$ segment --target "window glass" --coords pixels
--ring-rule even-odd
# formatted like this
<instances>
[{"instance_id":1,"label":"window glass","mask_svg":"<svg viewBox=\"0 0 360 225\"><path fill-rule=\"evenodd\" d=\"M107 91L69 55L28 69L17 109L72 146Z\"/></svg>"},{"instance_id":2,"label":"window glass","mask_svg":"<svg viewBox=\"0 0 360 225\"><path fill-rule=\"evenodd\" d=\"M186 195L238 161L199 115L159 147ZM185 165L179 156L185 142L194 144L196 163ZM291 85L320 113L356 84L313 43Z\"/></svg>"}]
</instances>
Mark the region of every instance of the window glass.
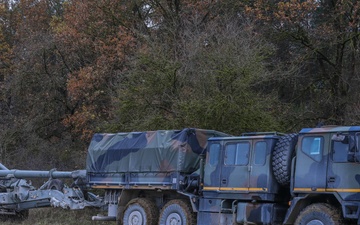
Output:
<instances>
[{"instance_id":1,"label":"window glass","mask_svg":"<svg viewBox=\"0 0 360 225\"><path fill-rule=\"evenodd\" d=\"M247 142L242 142L238 143L231 143L226 145L225 152L225 162L224 160L225 165L247 165L248 163L249 156L250 144Z\"/></svg>"},{"instance_id":2,"label":"window glass","mask_svg":"<svg viewBox=\"0 0 360 225\"><path fill-rule=\"evenodd\" d=\"M236 160L235 164L238 165L246 165L248 164L248 160L249 156L248 157L250 146L251 145L247 142L241 142L243 143L238 143L237 146L236 156Z\"/></svg>"},{"instance_id":3,"label":"window glass","mask_svg":"<svg viewBox=\"0 0 360 225\"><path fill-rule=\"evenodd\" d=\"M348 157L349 145L347 142L346 144L342 142L338 141L333 141L333 149L332 153L333 161L336 162L346 162L348 161Z\"/></svg>"},{"instance_id":4,"label":"window glass","mask_svg":"<svg viewBox=\"0 0 360 225\"><path fill-rule=\"evenodd\" d=\"M224 160L225 165L235 165L236 151L236 144L228 144L226 145L225 154L225 162Z\"/></svg>"},{"instance_id":5,"label":"window glass","mask_svg":"<svg viewBox=\"0 0 360 225\"><path fill-rule=\"evenodd\" d=\"M266 153L267 145L265 141L260 141L262 142L258 142L255 144L255 148L254 163L256 165L264 165L266 160Z\"/></svg>"},{"instance_id":6,"label":"window glass","mask_svg":"<svg viewBox=\"0 0 360 225\"><path fill-rule=\"evenodd\" d=\"M209 161L210 165L215 166L217 165L219 161L220 151L220 144L211 144L210 147L209 152L209 156L210 160Z\"/></svg>"},{"instance_id":7,"label":"window glass","mask_svg":"<svg viewBox=\"0 0 360 225\"><path fill-rule=\"evenodd\" d=\"M309 137L304 137L302 140L302 144L301 148L304 153L316 161L320 162L321 161L321 157L323 145L323 137L313 137L307 136Z\"/></svg>"}]
</instances>

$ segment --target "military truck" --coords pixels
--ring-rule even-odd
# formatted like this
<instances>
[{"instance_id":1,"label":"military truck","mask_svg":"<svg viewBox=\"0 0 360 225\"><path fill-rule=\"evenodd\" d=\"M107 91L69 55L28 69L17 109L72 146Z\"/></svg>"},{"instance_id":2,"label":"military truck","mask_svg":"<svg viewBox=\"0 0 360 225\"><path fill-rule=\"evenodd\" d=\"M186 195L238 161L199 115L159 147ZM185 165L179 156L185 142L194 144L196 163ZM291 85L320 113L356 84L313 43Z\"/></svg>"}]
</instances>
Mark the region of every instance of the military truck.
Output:
<instances>
[{"instance_id":1,"label":"military truck","mask_svg":"<svg viewBox=\"0 0 360 225\"><path fill-rule=\"evenodd\" d=\"M108 134L95 134L88 149L87 168L88 184L91 188L105 190L105 202L108 206L108 216L94 216L92 220L116 220L118 224L158 224L162 225L183 224L215 225L246 224L299 224L315 225L360 224L359 216L360 210L360 126L333 126L335 127L304 128L297 134L282 134L274 132L262 133L248 133L241 136L232 136L216 131L196 129Z\"/></svg>"}]
</instances>

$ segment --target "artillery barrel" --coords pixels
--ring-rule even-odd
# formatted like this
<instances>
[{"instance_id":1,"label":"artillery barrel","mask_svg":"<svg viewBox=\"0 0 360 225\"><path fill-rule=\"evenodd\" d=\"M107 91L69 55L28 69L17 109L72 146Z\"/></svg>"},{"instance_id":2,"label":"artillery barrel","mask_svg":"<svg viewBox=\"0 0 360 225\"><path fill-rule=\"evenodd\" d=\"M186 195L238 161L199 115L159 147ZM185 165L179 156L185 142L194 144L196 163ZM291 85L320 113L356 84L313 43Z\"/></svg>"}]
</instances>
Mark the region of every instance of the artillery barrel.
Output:
<instances>
[{"instance_id":1,"label":"artillery barrel","mask_svg":"<svg viewBox=\"0 0 360 225\"><path fill-rule=\"evenodd\" d=\"M24 178L71 178L75 177L73 176L74 172L62 171L58 171L54 170L46 171L26 170L0 170L0 177L13 177L21 179Z\"/></svg>"}]
</instances>

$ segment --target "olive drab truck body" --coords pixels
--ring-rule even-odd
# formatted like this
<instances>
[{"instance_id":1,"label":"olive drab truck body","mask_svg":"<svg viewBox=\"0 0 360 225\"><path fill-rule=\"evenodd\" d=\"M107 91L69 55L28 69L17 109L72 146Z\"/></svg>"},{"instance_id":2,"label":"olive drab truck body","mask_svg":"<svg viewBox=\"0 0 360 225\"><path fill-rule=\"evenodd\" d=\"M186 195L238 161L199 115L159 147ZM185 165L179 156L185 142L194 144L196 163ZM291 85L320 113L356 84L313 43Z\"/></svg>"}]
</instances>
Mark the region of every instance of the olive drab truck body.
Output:
<instances>
[{"instance_id":1,"label":"olive drab truck body","mask_svg":"<svg viewBox=\"0 0 360 225\"><path fill-rule=\"evenodd\" d=\"M93 220L116 220L118 224L184 224L213 225L252 224L308 224L359 224L360 186L360 127L355 126L347 127L334 126L328 127L303 129L297 134L282 134L274 132L264 133L248 133L241 136L231 136L220 132L197 129L109 134L95 135L90 145L87 166L88 183L91 187L105 189L105 202L109 207L107 216L94 216Z\"/></svg>"}]
</instances>

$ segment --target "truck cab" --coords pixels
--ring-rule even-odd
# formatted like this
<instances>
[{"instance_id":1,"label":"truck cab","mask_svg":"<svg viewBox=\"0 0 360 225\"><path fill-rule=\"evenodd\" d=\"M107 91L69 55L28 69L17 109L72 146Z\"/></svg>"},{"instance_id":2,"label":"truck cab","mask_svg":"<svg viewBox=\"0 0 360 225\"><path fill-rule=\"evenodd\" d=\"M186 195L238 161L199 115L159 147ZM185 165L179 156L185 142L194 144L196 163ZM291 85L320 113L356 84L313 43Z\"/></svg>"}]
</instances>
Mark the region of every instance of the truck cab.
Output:
<instances>
[{"instance_id":1,"label":"truck cab","mask_svg":"<svg viewBox=\"0 0 360 225\"><path fill-rule=\"evenodd\" d=\"M327 204L338 210L343 215L344 219L353 219L358 220L360 209L360 162L359 160L360 126L328 126L330 127L312 128L304 128L299 132L298 143L296 149L296 156L293 160L292 171L291 190L293 197L291 210L289 210L286 223L290 224L304 212L306 212L306 208L313 204Z\"/></svg>"},{"instance_id":2,"label":"truck cab","mask_svg":"<svg viewBox=\"0 0 360 225\"><path fill-rule=\"evenodd\" d=\"M207 155L204 167L204 174L202 184L202 195L199 200L198 224L293 224L297 225L304 224L308 225L313 224L360 224L360 126L328 126L319 128L304 128L299 133L282 135L278 133L252 134L235 137L217 137L208 139Z\"/></svg>"}]
</instances>

